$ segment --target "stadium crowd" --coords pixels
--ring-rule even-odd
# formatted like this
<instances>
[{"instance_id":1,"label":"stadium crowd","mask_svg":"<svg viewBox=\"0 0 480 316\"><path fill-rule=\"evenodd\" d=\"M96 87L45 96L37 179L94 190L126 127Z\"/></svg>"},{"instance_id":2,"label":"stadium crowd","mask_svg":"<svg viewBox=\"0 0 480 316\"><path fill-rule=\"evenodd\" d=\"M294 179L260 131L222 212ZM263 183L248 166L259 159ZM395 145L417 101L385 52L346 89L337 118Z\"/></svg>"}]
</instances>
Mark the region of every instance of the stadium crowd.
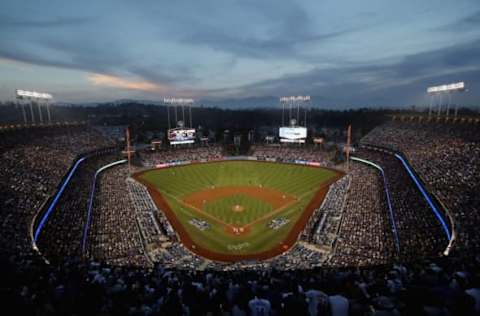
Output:
<instances>
[{"instance_id":1,"label":"stadium crowd","mask_svg":"<svg viewBox=\"0 0 480 316\"><path fill-rule=\"evenodd\" d=\"M331 251L334 242L336 238L343 213L347 193L351 180L351 175L347 175L331 185L327 194L320 207L315 209L306 226L303 232L302 237L305 241L316 244L326 250Z\"/></svg>"},{"instance_id":2,"label":"stadium crowd","mask_svg":"<svg viewBox=\"0 0 480 316\"><path fill-rule=\"evenodd\" d=\"M369 150L361 149L355 154L376 163L382 167L384 171L390 196L399 239L400 249L400 254L403 259L407 260L425 255L439 256L447 248L448 242L441 225L430 208L425 200L418 191L413 182L399 160L390 154Z\"/></svg>"},{"instance_id":3,"label":"stadium crowd","mask_svg":"<svg viewBox=\"0 0 480 316\"><path fill-rule=\"evenodd\" d=\"M18 314L38 315L57 314L94 315L307 315L329 315L336 316L359 315L454 315L471 316L480 314L480 256L467 258L448 258L434 261L419 261L413 264L394 264L372 268L327 269L278 271L274 270L237 270L227 272L172 270L157 265L152 269L135 269L73 259L67 259L59 265L29 264L14 262L16 269L11 269L13 265L1 267L7 273L2 282L2 296L6 301L4 308L12 308Z\"/></svg>"},{"instance_id":4,"label":"stadium crowd","mask_svg":"<svg viewBox=\"0 0 480 316\"><path fill-rule=\"evenodd\" d=\"M79 164L69 183L66 187L52 210L52 214L45 223L37 241L37 245L48 258L55 260L66 256L81 255L82 239L87 218L87 208L92 187L92 180L97 169L110 162L117 160L115 154L101 153L89 157Z\"/></svg>"},{"instance_id":5,"label":"stadium crowd","mask_svg":"<svg viewBox=\"0 0 480 316\"><path fill-rule=\"evenodd\" d=\"M35 127L4 131L0 133L0 179L0 187L1 197L0 202L1 226L1 238L0 249L2 254L32 252L30 234L32 219L46 201L55 191L61 180L79 154L114 145L112 140L101 136L96 130L82 125L67 125L69 126L41 127Z\"/></svg>"},{"instance_id":6,"label":"stadium crowd","mask_svg":"<svg viewBox=\"0 0 480 316\"><path fill-rule=\"evenodd\" d=\"M126 265L130 266L135 265L148 266L149 263L143 250L142 238L140 233L135 210L130 200L128 190L125 181L128 175L128 169L124 166L116 166L103 171L97 179L97 187L92 210L91 221L88 238L86 241L87 249L86 255L91 258L95 258L100 261L117 265Z\"/></svg>"},{"instance_id":7,"label":"stadium crowd","mask_svg":"<svg viewBox=\"0 0 480 316\"><path fill-rule=\"evenodd\" d=\"M351 163L351 168L350 172L351 180L346 199L337 238L334 242L334 250L329 262L335 266L359 266L385 264L393 261L394 250L394 246L383 187L383 181L377 169L358 163Z\"/></svg>"},{"instance_id":8,"label":"stadium crowd","mask_svg":"<svg viewBox=\"0 0 480 316\"><path fill-rule=\"evenodd\" d=\"M456 247L460 249L480 249L480 239L476 233L480 220L480 201L478 193L480 189L480 164L478 160L480 156L480 126L473 124L449 123L440 123L396 122L392 121L376 128L362 139L362 143L384 147L403 153L427 186L430 192L434 193L447 208L455 221L457 233Z\"/></svg>"},{"instance_id":9,"label":"stadium crowd","mask_svg":"<svg viewBox=\"0 0 480 316\"><path fill-rule=\"evenodd\" d=\"M157 207L151 198L146 187L131 178L126 179L131 200L141 223L145 223L145 225L139 225L142 226L147 226L146 223L155 223L154 228L145 228L149 232L144 232L144 237L148 243L157 242L166 239L170 239L174 240L176 235L173 229L163 213L158 211ZM152 220L156 218L156 222Z\"/></svg>"}]
</instances>

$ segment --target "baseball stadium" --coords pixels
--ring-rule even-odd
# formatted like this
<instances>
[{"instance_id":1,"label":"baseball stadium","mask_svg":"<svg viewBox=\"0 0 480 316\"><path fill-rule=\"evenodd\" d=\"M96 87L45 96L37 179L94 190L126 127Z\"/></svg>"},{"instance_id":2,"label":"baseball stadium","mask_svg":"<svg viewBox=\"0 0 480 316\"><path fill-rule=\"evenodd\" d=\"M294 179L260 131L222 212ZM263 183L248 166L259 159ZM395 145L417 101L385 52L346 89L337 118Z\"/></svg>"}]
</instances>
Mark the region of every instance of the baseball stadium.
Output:
<instances>
[{"instance_id":1,"label":"baseball stadium","mask_svg":"<svg viewBox=\"0 0 480 316\"><path fill-rule=\"evenodd\" d=\"M214 140L183 129L193 130L181 121L161 139L155 138L143 145L133 140L141 131L131 132L131 127L95 125L87 122L2 126L2 186L4 210L16 205L24 212L4 218L3 252L21 262L8 278L7 284L15 284L26 278L24 270L61 276L68 272L87 276L79 285L89 299L75 298L75 310L96 310L89 286L122 288L129 295L120 301L103 291L103 299L112 299L121 311L135 304L136 296L111 277L144 284L175 283L157 277L207 282L213 275L221 287L234 280L244 287L265 275L264 285L287 281L296 285L311 284L308 280L327 281L326 292L337 293L333 286L341 275L353 273L359 278L386 276L388 282L398 281L403 270L428 265L428 269L448 269L452 261L469 259L463 255L478 248L475 217L460 211L469 209L475 212L476 205L463 197L474 197L478 165L477 160L458 160L454 165L460 177L446 187L437 182L436 172L453 164L451 160L424 159L418 155L416 135L423 134L433 146L444 145L432 149L444 155L457 148L452 159L460 159L461 148L478 151L478 143L471 132L479 129L480 118L462 116L449 121L444 117L398 114L385 117L383 122L358 139L353 137L351 124L343 130L344 143L327 145L327 136L309 136L299 117L289 117L289 106L304 107L304 99L285 105L285 117L290 125L279 124L277 136L255 134L249 131ZM175 111L175 106L167 102L162 111ZM407 281L416 285L422 279ZM391 134L399 141L392 143ZM206 293L195 288L193 293Z\"/></svg>"},{"instance_id":2,"label":"baseball stadium","mask_svg":"<svg viewBox=\"0 0 480 316\"><path fill-rule=\"evenodd\" d=\"M480 7L479 0L367 1L189 1L5 1L0 1L0 289L3 315L250 316L480 316Z\"/></svg>"}]
</instances>

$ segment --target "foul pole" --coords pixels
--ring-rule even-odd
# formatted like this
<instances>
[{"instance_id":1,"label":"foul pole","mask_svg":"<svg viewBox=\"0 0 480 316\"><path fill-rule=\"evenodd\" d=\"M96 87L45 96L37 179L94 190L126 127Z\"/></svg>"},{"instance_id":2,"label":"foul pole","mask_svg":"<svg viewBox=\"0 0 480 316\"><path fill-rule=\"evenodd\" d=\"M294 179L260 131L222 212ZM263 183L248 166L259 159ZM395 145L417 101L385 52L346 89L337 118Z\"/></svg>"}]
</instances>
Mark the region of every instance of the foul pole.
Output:
<instances>
[{"instance_id":1,"label":"foul pole","mask_svg":"<svg viewBox=\"0 0 480 316\"><path fill-rule=\"evenodd\" d=\"M129 174L131 174L131 151L130 140L130 136L129 127L127 127L126 132L126 149L127 153L128 165Z\"/></svg>"},{"instance_id":2,"label":"foul pole","mask_svg":"<svg viewBox=\"0 0 480 316\"><path fill-rule=\"evenodd\" d=\"M346 151L347 169L347 174L349 171L350 158L350 154L351 136L351 124L350 124L347 129L347 140Z\"/></svg>"}]
</instances>

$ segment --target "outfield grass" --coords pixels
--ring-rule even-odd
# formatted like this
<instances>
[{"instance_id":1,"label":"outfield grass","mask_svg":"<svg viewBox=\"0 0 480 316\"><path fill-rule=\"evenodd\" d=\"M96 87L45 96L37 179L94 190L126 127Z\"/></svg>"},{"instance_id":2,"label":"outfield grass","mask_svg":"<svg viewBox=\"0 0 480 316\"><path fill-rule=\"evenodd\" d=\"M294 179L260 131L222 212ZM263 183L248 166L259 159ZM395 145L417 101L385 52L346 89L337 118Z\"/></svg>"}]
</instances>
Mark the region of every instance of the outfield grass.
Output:
<instances>
[{"instance_id":1,"label":"outfield grass","mask_svg":"<svg viewBox=\"0 0 480 316\"><path fill-rule=\"evenodd\" d=\"M250 161L226 161L220 162L188 165L179 167L147 171L140 176L141 180L146 182L160 192L194 243L211 251L219 253L240 255L258 253L269 250L276 246L284 240L320 186L338 176L337 172L322 168L315 168L298 165ZM204 204L201 208L202 213L184 203L183 198L195 192L221 187L255 187L275 190L289 196L295 197L295 200L280 208L275 208L264 200L241 193L222 197ZM248 226L250 232L243 235L233 235L226 229L225 224L236 226ZM268 224L272 219L282 217L290 221L277 230L269 229ZM203 220L210 224L210 229L202 231L188 222L194 218ZM243 212L233 212L232 207L237 204L242 206ZM269 216L275 209L279 213ZM256 223L249 226L252 221Z\"/></svg>"}]
</instances>

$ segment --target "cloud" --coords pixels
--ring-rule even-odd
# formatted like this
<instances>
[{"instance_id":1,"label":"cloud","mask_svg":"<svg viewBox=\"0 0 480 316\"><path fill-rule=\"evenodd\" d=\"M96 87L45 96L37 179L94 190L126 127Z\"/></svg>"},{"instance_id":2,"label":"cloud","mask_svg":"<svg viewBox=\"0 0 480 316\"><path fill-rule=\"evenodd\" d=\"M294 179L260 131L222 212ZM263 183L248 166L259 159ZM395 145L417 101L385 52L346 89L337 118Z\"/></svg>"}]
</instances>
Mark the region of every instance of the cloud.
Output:
<instances>
[{"instance_id":1,"label":"cloud","mask_svg":"<svg viewBox=\"0 0 480 316\"><path fill-rule=\"evenodd\" d=\"M346 23L337 29L327 26L319 27L316 20L307 9L291 2L284 2L280 4L276 1L264 4L258 1L250 2L246 1L245 6L240 9L233 15L228 15L228 21L221 19L202 23L193 19L193 24L198 26L188 30L178 39L183 43L191 45L205 46L215 50L228 53L236 57L263 59L268 58L297 59L301 58L309 59L301 45L313 43L322 43L333 40L352 33L357 32L369 27L370 23ZM229 26L225 28L222 23Z\"/></svg>"},{"instance_id":2,"label":"cloud","mask_svg":"<svg viewBox=\"0 0 480 316\"><path fill-rule=\"evenodd\" d=\"M184 97L195 98L204 94L206 92L198 89L184 88L181 89L175 86L165 84L161 84L145 80L135 80L127 79L114 75L94 73L89 75L87 78L90 83L97 87L105 87L147 93L149 97L154 97L156 98L169 96L172 97Z\"/></svg>"},{"instance_id":3,"label":"cloud","mask_svg":"<svg viewBox=\"0 0 480 316\"><path fill-rule=\"evenodd\" d=\"M408 96L396 92L401 87L409 87L421 93L426 85L442 83L466 73L474 81L480 81L473 74L478 70L480 51L479 34L480 8L477 0L443 1L442 5L434 5L435 1L427 0L414 6L400 2L390 3L381 0L371 1L368 6L354 0L341 3L337 1L220 0L153 2L139 4L124 0L120 6L115 0L96 1L87 5L83 2L65 4L60 0L52 0L40 6L33 6L27 1L0 1L0 66L11 71L9 81L30 85L55 75L57 68L72 70L60 86L54 81L43 80L50 92L70 85L77 89L80 97L87 88L92 88L92 96L111 93L113 99L121 93L143 97L157 97L161 94L184 96L220 97L292 94L322 95L325 101L353 103L369 99L386 102L395 99L410 102ZM28 74L16 72L10 61L43 66L40 70Z\"/></svg>"},{"instance_id":4,"label":"cloud","mask_svg":"<svg viewBox=\"0 0 480 316\"><path fill-rule=\"evenodd\" d=\"M480 11L477 11L473 13L463 17L453 22L443 26L437 28L433 30L435 30L443 32L447 31L448 32L458 32L462 31L462 32L474 30L480 26Z\"/></svg>"},{"instance_id":5,"label":"cloud","mask_svg":"<svg viewBox=\"0 0 480 316\"><path fill-rule=\"evenodd\" d=\"M375 104L408 104L414 102L420 102L420 96L425 94L426 86L465 80L470 87L480 87L480 41L474 41L441 49L415 54L408 55L395 62L378 61L364 65L350 65L343 67L318 68L305 72L291 74L278 78L256 82L233 89L219 89L214 93L230 97L241 96L265 96L283 94L309 94L323 97L323 101L338 104L348 105Z\"/></svg>"},{"instance_id":6,"label":"cloud","mask_svg":"<svg viewBox=\"0 0 480 316\"><path fill-rule=\"evenodd\" d=\"M0 17L0 28L53 28L75 26L91 23L95 19L88 17L59 17L51 19L38 18L32 19L15 19L11 17L2 15Z\"/></svg>"},{"instance_id":7,"label":"cloud","mask_svg":"<svg viewBox=\"0 0 480 316\"><path fill-rule=\"evenodd\" d=\"M87 78L93 85L113 88L117 88L131 90L137 90L141 91L150 92L166 93L170 91L170 87L146 81L137 81L124 79L116 76L101 74L92 74Z\"/></svg>"}]
</instances>

